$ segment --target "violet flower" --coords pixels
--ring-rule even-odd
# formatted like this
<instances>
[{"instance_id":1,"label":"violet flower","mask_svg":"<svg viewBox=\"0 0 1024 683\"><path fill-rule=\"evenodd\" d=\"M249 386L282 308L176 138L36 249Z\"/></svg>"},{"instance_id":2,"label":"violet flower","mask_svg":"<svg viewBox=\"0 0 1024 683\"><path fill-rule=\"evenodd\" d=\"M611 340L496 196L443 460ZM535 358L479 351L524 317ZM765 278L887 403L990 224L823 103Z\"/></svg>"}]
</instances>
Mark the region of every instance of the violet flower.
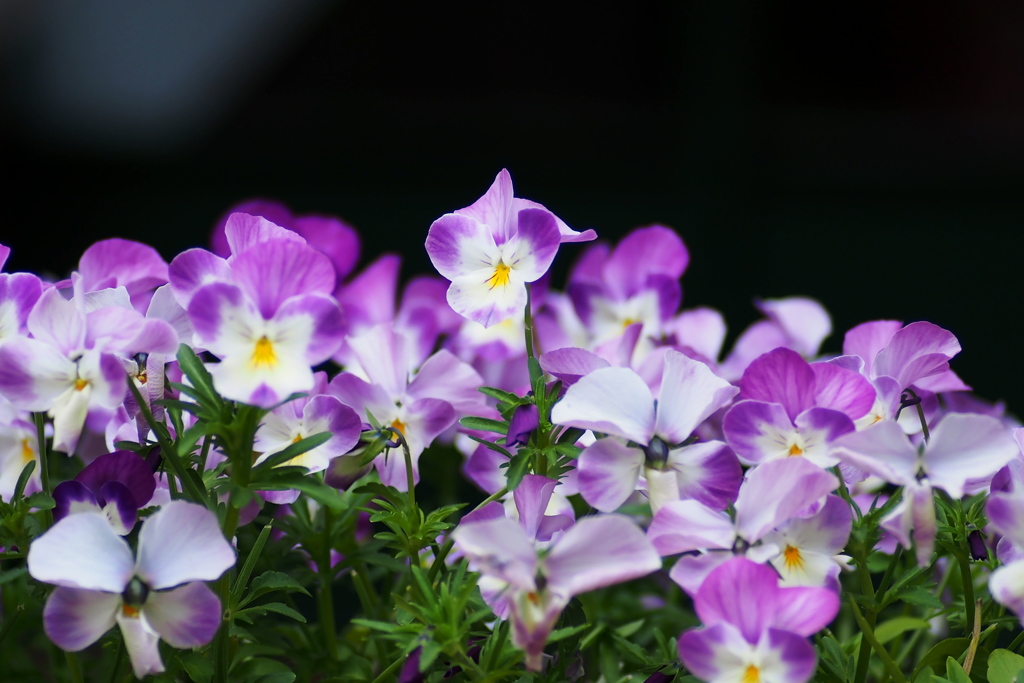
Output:
<instances>
[{"instance_id":1,"label":"violet flower","mask_svg":"<svg viewBox=\"0 0 1024 683\"><path fill-rule=\"evenodd\" d=\"M88 465L72 480L60 483L52 490L56 506L53 514L55 523L69 515L87 512L98 512L104 515L115 531L122 536L129 534L137 520L137 511L148 503L153 496L156 486L152 468L139 456L129 451L119 450L99 457Z\"/></svg>"},{"instance_id":2,"label":"violet flower","mask_svg":"<svg viewBox=\"0 0 1024 683\"><path fill-rule=\"evenodd\" d=\"M593 232L574 233L550 212L538 204L514 197L511 180L507 171L502 170L488 191L472 205L441 217L431 225L425 246L432 263L442 276L451 281L447 296L448 304L460 315L488 327L522 314L527 300L525 285L541 278L549 268L562 241L578 241L595 238Z\"/></svg>"},{"instance_id":3,"label":"violet flower","mask_svg":"<svg viewBox=\"0 0 1024 683\"><path fill-rule=\"evenodd\" d=\"M829 589L809 587L780 588L777 575L771 568L737 557L720 566L708 576L694 600L694 607L704 626L687 631L680 636L678 646L680 658L692 674L710 683L759 683L804 683L812 678L816 668L816 652L807 639L829 624L837 614L840 606L838 595Z\"/></svg>"}]
</instances>

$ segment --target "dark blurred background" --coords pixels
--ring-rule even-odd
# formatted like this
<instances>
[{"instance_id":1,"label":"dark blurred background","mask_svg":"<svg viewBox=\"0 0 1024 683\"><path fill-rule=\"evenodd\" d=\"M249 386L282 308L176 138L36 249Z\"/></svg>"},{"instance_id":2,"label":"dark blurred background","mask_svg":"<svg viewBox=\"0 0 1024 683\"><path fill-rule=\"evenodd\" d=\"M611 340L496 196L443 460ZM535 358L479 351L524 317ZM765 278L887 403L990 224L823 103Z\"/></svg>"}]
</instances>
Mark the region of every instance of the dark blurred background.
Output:
<instances>
[{"instance_id":1,"label":"dark blurred background","mask_svg":"<svg viewBox=\"0 0 1024 683\"><path fill-rule=\"evenodd\" d=\"M186 247L205 244L209 228L229 205L254 196L281 199L295 211L337 214L362 231L364 261L386 250L403 252L406 276L431 269L421 246L432 219L476 200L502 166L511 169L517 195L542 202L573 226L616 239L632 227L658 222L677 228L691 250L684 305L712 305L726 314L732 338L756 316L751 299L801 294L819 298L832 313L836 332L825 348L838 351L843 330L868 319L930 320L955 332L965 349L953 367L983 395L1024 408L1019 295L1024 289L1019 253L1024 239L1024 5L1017 2L820 3L803 0L743 2L656 0L492 3L479 0L425 3L354 0L178 0L172 3L118 3L111 0L0 0L0 157L3 169L0 241L14 248L7 269L67 273L90 242L113 235L146 241L169 259ZM580 249L569 245L560 256L560 273Z\"/></svg>"}]
</instances>

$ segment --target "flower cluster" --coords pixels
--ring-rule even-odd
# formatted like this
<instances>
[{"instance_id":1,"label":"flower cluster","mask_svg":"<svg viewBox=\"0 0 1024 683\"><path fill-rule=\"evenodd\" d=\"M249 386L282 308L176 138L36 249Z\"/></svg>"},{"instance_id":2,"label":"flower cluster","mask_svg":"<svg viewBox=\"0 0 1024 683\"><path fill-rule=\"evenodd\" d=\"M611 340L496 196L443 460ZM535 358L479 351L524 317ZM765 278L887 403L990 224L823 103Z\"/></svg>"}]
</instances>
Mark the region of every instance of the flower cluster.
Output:
<instances>
[{"instance_id":1,"label":"flower cluster","mask_svg":"<svg viewBox=\"0 0 1024 683\"><path fill-rule=\"evenodd\" d=\"M725 349L725 319L709 307L683 308L681 280L690 258L681 236L666 226L639 227L614 246L571 228L543 205L517 197L504 169L478 201L436 219L426 232L425 249L441 277L419 276L400 288L398 256L385 255L359 269L361 242L355 230L335 217L296 215L275 201L251 201L235 207L214 227L210 249L188 249L168 262L147 245L113 238L90 246L68 279L52 282L30 273L0 272L0 582L5 600L0 645L15 626L10 605L34 605L49 640L64 652L71 681L115 652L110 680L117 680L126 654L135 676L197 681L384 680L700 680L717 683L896 680L942 673L950 680L1013 680L981 671L1024 670L1017 617L1024 615L1024 430L998 406L977 399L949 366L961 349L953 333L929 322L870 321L844 332L839 354L821 350L833 327L824 306L804 296L756 302L763 316ZM548 269L563 248L577 258L562 292L551 286ZM40 658L36 641L23 654L0 653L19 674ZM10 252L0 245L0 271Z\"/></svg>"}]
</instances>

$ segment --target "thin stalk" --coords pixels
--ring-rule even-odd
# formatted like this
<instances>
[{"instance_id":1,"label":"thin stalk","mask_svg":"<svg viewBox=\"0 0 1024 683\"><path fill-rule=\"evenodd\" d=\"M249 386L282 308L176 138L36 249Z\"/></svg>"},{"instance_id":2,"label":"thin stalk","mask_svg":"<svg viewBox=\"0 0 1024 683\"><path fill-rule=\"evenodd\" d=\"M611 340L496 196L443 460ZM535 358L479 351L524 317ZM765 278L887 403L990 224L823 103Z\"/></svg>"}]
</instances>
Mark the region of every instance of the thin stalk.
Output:
<instances>
[{"instance_id":1,"label":"thin stalk","mask_svg":"<svg viewBox=\"0 0 1024 683\"><path fill-rule=\"evenodd\" d=\"M957 503L957 520L956 524L958 536L962 539L962 545L957 546L954 553L959 567L963 586L966 632L971 633L975 631L975 599L972 573L970 563L969 537L966 526L962 503Z\"/></svg>"},{"instance_id":2,"label":"thin stalk","mask_svg":"<svg viewBox=\"0 0 1024 683\"><path fill-rule=\"evenodd\" d=\"M229 608L230 588L230 581L228 572L217 581L217 591L221 599L222 619L216 638L215 645L215 680L219 683L229 683L230 655L230 635L229 631L230 619L225 617Z\"/></svg>"},{"instance_id":3,"label":"thin stalk","mask_svg":"<svg viewBox=\"0 0 1024 683\"><path fill-rule=\"evenodd\" d=\"M76 653L65 651L65 656L69 671L70 676L73 683L84 683L83 671L79 660Z\"/></svg>"},{"instance_id":4,"label":"thin stalk","mask_svg":"<svg viewBox=\"0 0 1024 683\"><path fill-rule=\"evenodd\" d=\"M405 663L407 657L401 657L395 661L385 669L374 679L372 683L383 683L388 677Z\"/></svg>"},{"instance_id":5,"label":"thin stalk","mask_svg":"<svg viewBox=\"0 0 1024 683\"><path fill-rule=\"evenodd\" d=\"M1023 631L1017 635L1007 648L1009 651L1016 653L1019 648L1024 644L1024 631Z\"/></svg>"},{"instance_id":6,"label":"thin stalk","mask_svg":"<svg viewBox=\"0 0 1024 683\"><path fill-rule=\"evenodd\" d=\"M114 664L109 681L111 683L115 683L119 678L123 662L125 651L125 645L122 637L119 642Z\"/></svg>"},{"instance_id":7,"label":"thin stalk","mask_svg":"<svg viewBox=\"0 0 1024 683\"><path fill-rule=\"evenodd\" d=\"M527 297L524 315L524 325L526 350L528 359L535 358L534 333L532 314L531 288L529 283L525 284Z\"/></svg>"},{"instance_id":8,"label":"thin stalk","mask_svg":"<svg viewBox=\"0 0 1024 683\"><path fill-rule=\"evenodd\" d=\"M862 594L873 601L875 597L874 589L866 563L866 554L858 542L854 551L856 566L856 570L860 584ZM870 654L870 643L863 634L858 654L855 675L855 683L865 683L868 674ZM873 631L876 614L872 609L867 620L861 615L858 608L856 615L859 621L864 621L863 631Z\"/></svg>"},{"instance_id":9,"label":"thin stalk","mask_svg":"<svg viewBox=\"0 0 1024 683\"><path fill-rule=\"evenodd\" d=\"M45 434L45 426L46 414L41 412L34 412L33 418L36 428L40 470L40 478L43 491L49 497L52 493L48 463L48 449ZM49 528L52 524L52 510L43 510L44 530Z\"/></svg>"},{"instance_id":10,"label":"thin stalk","mask_svg":"<svg viewBox=\"0 0 1024 683\"><path fill-rule=\"evenodd\" d=\"M317 561L320 586L318 598L321 624L324 631L325 639L328 655L331 659L336 659L337 655L336 638L336 629L332 588L333 578L333 570L331 566L331 548L332 544L331 531L333 523L332 511L327 505L322 508L324 515L324 525L319 562Z\"/></svg>"},{"instance_id":11,"label":"thin stalk","mask_svg":"<svg viewBox=\"0 0 1024 683\"><path fill-rule=\"evenodd\" d=\"M849 602L855 619L862 632L863 642L868 642L878 655L890 676L899 683L906 683L906 679L883 645L879 642L874 633L873 629L861 613L854 599L850 596Z\"/></svg>"},{"instance_id":12,"label":"thin stalk","mask_svg":"<svg viewBox=\"0 0 1024 683\"><path fill-rule=\"evenodd\" d=\"M982 600L978 599L975 604L975 617L971 641L963 667L965 672L969 675L975 659L980 640L981 612Z\"/></svg>"}]
</instances>

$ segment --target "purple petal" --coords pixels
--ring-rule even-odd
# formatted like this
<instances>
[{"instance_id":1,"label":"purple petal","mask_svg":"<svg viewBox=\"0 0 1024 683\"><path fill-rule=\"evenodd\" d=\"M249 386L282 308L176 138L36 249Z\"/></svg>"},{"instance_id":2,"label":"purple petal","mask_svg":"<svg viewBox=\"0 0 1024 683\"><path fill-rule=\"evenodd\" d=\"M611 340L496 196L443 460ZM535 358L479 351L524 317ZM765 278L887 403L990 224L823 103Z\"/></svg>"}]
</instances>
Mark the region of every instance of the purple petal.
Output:
<instances>
[{"instance_id":1,"label":"purple petal","mask_svg":"<svg viewBox=\"0 0 1024 683\"><path fill-rule=\"evenodd\" d=\"M644 454L640 449L628 447L611 437L599 440L584 450L578 460L577 468L580 493L588 503L603 512L612 512L622 506L635 489L644 463Z\"/></svg>"},{"instance_id":2,"label":"purple petal","mask_svg":"<svg viewBox=\"0 0 1024 683\"><path fill-rule=\"evenodd\" d=\"M118 593L123 591L133 573L134 563L131 551L126 542L113 531L104 514L85 512L67 516L31 543L27 559L28 571L36 580L61 586Z\"/></svg>"},{"instance_id":3,"label":"purple petal","mask_svg":"<svg viewBox=\"0 0 1024 683\"><path fill-rule=\"evenodd\" d=\"M277 311L272 320L268 322L268 330L276 330L276 335L283 343L287 340L303 350L303 360L310 366L316 365L328 359L339 347L342 342L345 330L343 315L339 305L331 296L315 293L294 297L284 302Z\"/></svg>"},{"instance_id":4,"label":"purple petal","mask_svg":"<svg viewBox=\"0 0 1024 683\"><path fill-rule=\"evenodd\" d=\"M74 384L77 374L74 364L55 347L37 340L18 336L7 339L0 347L0 391L7 399L20 408L32 411L47 411L52 405L54 400Z\"/></svg>"},{"instance_id":5,"label":"purple petal","mask_svg":"<svg viewBox=\"0 0 1024 683\"><path fill-rule=\"evenodd\" d=\"M54 489L52 494L55 502L53 513L54 522L59 521L70 514L75 514L83 512L101 512L101 508L96 498L87 486L77 481L72 480L60 483Z\"/></svg>"},{"instance_id":6,"label":"purple petal","mask_svg":"<svg viewBox=\"0 0 1024 683\"><path fill-rule=\"evenodd\" d=\"M203 249L194 248L183 252L173 259L169 267L169 278L174 297L183 308L188 308L190 302L195 293L204 286L217 282L232 283L233 277L227 261Z\"/></svg>"},{"instance_id":7,"label":"purple petal","mask_svg":"<svg viewBox=\"0 0 1024 683\"><path fill-rule=\"evenodd\" d=\"M291 241L301 244L305 244L305 239L295 232L274 223L262 215L254 215L236 210L227 217L224 228L225 237L232 255L236 257L261 244L273 240Z\"/></svg>"},{"instance_id":8,"label":"purple petal","mask_svg":"<svg viewBox=\"0 0 1024 683\"><path fill-rule=\"evenodd\" d=\"M675 471L678 481L679 496L683 498L694 499L712 508L721 510L735 502L743 477L742 468L735 454L726 444L716 441L692 444L692 445L670 451L667 466Z\"/></svg>"},{"instance_id":9,"label":"purple petal","mask_svg":"<svg viewBox=\"0 0 1024 683\"><path fill-rule=\"evenodd\" d=\"M1024 499L1018 491L1014 495L1003 493L993 493L987 502L986 511L990 523L994 529L1017 545L1024 546Z\"/></svg>"},{"instance_id":10,"label":"purple petal","mask_svg":"<svg viewBox=\"0 0 1024 683\"><path fill-rule=\"evenodd\" d=\"M551 418L553 423L578 427L623 437L643 445L648 445L654 432L655 418L654 399L646 383L633 371L627 368L610 367L593 371L567 390L564 396L552 409Z\"/></svg>"},{"instance_id":11,"label":"purple petal","mask_svg":"<svg viewBox=\"0 0 1024 683\"><path fill-rule=\"evenodd\" d=\"M610 367L610 362L593 353L579 348L562 348L544 353L539 358L540 365L545 371L558 379L562 380L565 386L570 386L577 382L582 377L597 369Z\"/></svg>"},{"instance_id":12,"label":"purple petal","mask_svg":"<svg viewBox=\"0 0 1024 683\"><path fill-rule=\"evenodd\" d=\"M712 571L703 582L694 600L694 607L703 624L713 626L724 622L737 628L748 643L755 644L768 628L774 625L779 606L778 593L778 576L772 568L751 561L743 557L734 557Z\"/></svg>"},{"instance_id":13,"label":"purple petal","mask_svg":"<svg viewBox=\"0 0 1024 683\"><path fill-rule=\"evenodd\" d=\"M305 239L309 245L328 256L339 279L346 277L354 268L359 259L360 251L360 239L357 231L336 217L315 215L305 215L294 218L290 227Z\"/></svg>"},{"instance_id":14,"label":"purple petal","mask_svg":"<svg viewBox=\"0 0 1024 683\"><path fill-rule=\"evenodd\" d=\"M655 515L648 530L648 537L660 555L665 556L698 550L717 549L731 549L736 539L735 529L731 519L725 514L693 500L681 500L665 504Z\"/></svg>"},{"instance_id":15,"label":"purple petal","mask_svg":"<svg viewBox=\"0 0 1024 683\"><path fill-rule=\"evenodd\" d=\"M729 445L742 460L749 463L759 463L772 458L787 455L792 447L791 443L796 431L784 407L777 403L766 403L761 401L745 400L737 403L725 414L722 427L724 435Z\"/></svg>"},{"instance_id":16,"label":"purple petal","mask_svg":"<svg viewBox=\"0 0 1024 683\"><path fill-rule=\"evenodd\" d=\"M429 357L422 365L407 389L408 395L411 399L430 398L440 399L450 403L459 414L478 410L483 407L482 395L477 389L485 383L480 374L469 365L446 350L442 349Z\"/></svg>"},{"instance_id":17,"label":"purple petal","mask_svg":"<svg viewBox=\"0 0 1024 683\"><path fill-rule=\"evenodd\" d=\"M70 355L86 348L86 318L76 307L75 303L64 299L56 287L45 290L28 316L27 325L34 338L60 350L65 355Z\"/></svg>"},{"instance_id":18,"label":"purple petal","mask_svg":"<svg viewBox=\"0 0 1024 683\"><path fill-rule=\"evenodd\" d=\"M505 474L505 470L500 468L501 464L509 462L507 458L501 454L492 450L481 444L476 447L473 452L463 465L463 472L466 477L480 488L489 494L493 494L502 489L507 481Z\"/></svg>"},{"instance_id":19,"label":"purple petal","mask_svg":"<svg viewBox=\"0 0 1024 683\"><path fill-rule=\"evenodd\" d=\"M726 334L726 327L724 319L721 313L709 308L699 308L681 312L671 324L671 328L674 333L678 344L694 351L702 357L710 360L709 365L715 361L720 355Z\"/></svg>"},{"instance_id":20,"label":"purple petal","mask_svg":"<svg viewBox=\"0 0 1024 683\"><path fill-rule=\"evenodd\" d=\"M221 606L218 598L204 583L194 582L169 591L151 592L142 611L145 618L162 639L174 647L182 649L197 647L207 644L212 640L221 624Z\"/></svg>"},{"instance_id":21,"label":"purple petal","mask_svg":"<svg viewBox=\"0 0 1024 683\"><path fill-rule=\"evenodd\" d=\"M151 468L139 454L128 451L117 451L101 456L87 466L74 478L93 491L98 491L107 481L119 481L131 490L137 508L141 508L147 504L152 497L155 489L155 482Z\"/></svg>"},{"instance_id":22,"label":"purple petal","mask_svg":"<svg viewBox=\"0 0 1024 683\"><path fill-rule=\"evenodd\" d=\"M741 672L744 672L749 664L753 648L733 626L724 622L710 626L686 631L679 637L678 648L680 658L690 673L704 681L740 680L735 677Z\"/></svg>"},{"instance_id":23,"label":"purple petal","mask_svg":"<svg viewBox=\"0 0 1024 683\"><path fill-rule=\"evenodd\" d=\"M453 213L444 215L433 222L426 238L425 247L432 264L442 276L449 280L453 281L457 278L485 267L491 267L493 262L491 256L496 247L494 238L487 224L468 216Z\"/></svg>"},{"instance_id":24,"label":"purple petal","mask_svg":"<svg viewBox=\"0 0 1024 683\"><path fill-rule=\"evenodd\" d=\"M655 433L671 443L682 443L709 417L730 402L739 390L716 375L705 364L670 349L664 356L664 374L656 412Z\"/></svg>"},{"instance_id":25,"label":"purple petal","mask_svg":"<svg viewBox=\"0 0 1024 683\"><path fill-rule=\"evenodd\" d=\"M781 404L792 421L798 414L815 405L816 377L809 364L795 351L785 348L778 348L757 358L747 368L739 384L741 398Z\"/></svg>"},{"instance_id":26,"label":"purple petal","mask_svg":"<svg viewBox=\"0 0 1024 683\"><path fill-rule=\"evenodd\" d=\"M537 561L536 552L522 527L513 520L504 517L470 524L460 524L453 533L454 544L469 561L471 569L487 576L499 578L522 590L529 591L536 590L535 578Z\"/></svg>"},{"instance_id":27,"label":"purple petal","mask_svg":"<svg viewBox=\"0 0 1024 683\"><path fill-rule=\"evenodd\" d=\"M512 233L512 227L511 222L515 219L515 215L512 211L513 193L513 187L510 175L506 169L502 169L496 176L488 190L473 204L455 212L471 218L481 224L486 225L495 236L496 241L500 244L508 240Z\"/></svg>"},{"instance_id":28,"label":"purple petal","mask_svg":"<svg viewBox=\"0 0 1024 683\"><path fill-rule=\"evenodd\" d=\"M144 522L139 536L137 574L154 590L170 588L192 581L211 581L216 579L235 563L235 551L224 538L215 515L203 506L183 501L173 501L163 507Z\"/></svg>"},{"instance_id":29,"label":"purple petal","mask_svg":"<svg viewBox=\"0 0 1024 683\"><path fill-rule=\"evenodd\" d=\"M562 221L559 217L555 216L555 220L560 234L560 239L562 243L571 243L592 241L597 238L597 234L593 229L589 229L582 231L575 231ZM530 208L548 210L544 206L536 202L530 200L519 198L513 198L510 213L512 215L518 215L519 210Z\"/></svg>"},{"instance_id":30,"label":"purple petal","mask_svg":"<svg viewBox=\"0 0 1024 683\"><path fill-rule=\"evenodd\" d=\"M69 652L77 652L96 642L115 624L115 616L121 605L120 594L114 593L58 586L49 597L43 611L43 623L45 632L52 642L62 649Z\"/></svg>"},{"instance_id":31,"label":"purple petal","mask_svg":"<svg viewBox=\"0 0 1024 683\"><path fill-rule=\"evenodd\" d=\"M847 434L833 443L833 452L844 462L892 483L905 484L916 481L919 459L917 451L907 438L898 423L883 421L867 429Z\"/></svg>"},{"instance_id":32,"label":"purple petal","mask_svg":"<svg viewBox=\"0 0 1024 683\"><path fill-rule=\"evenodd\" d=\"M522 278L527 282L534 282L547 272L558 250L561 239L553 214L545 210L537 209L525 209L518 212L517 244L513 261L510 265L519 270Z\"/></svg>"},{"instance_id":33,"label":"purple petal","mask_svg":"<svg viewBox=\"0 0 1024 683\"><path fill-rule=\"evenodd\" d=\"M9 314L14 320L9 319L12 328L4 329L4 335L27 333L27 321L30 312L42 294L42 283L38 276L30 273L15 273L11 274L0 274L0 325L4 325L2 317ZM4 303L9 304L8 312L4 313Z\"/></svg>"},{"instance_id":34,"label":"purple petal","mask_svg":"<svg viewBox=\"0 0 1024 683\"><path fill-rule=\"evenodd\" d=\"M849 330L844 337L843 354L860 357L864 361L863 372L867 377L873 377L879 373L874 372L874 361L877 355L889 342L895 333L903 327L902 321L884 320L865 322Z\"/></svg>"},{"instance_id":35,"label":"purple petal","mask_svg":"<svg viewBox=\"0 0 1024 683\"><path fill-rule=\"evenodd\" d=\"M401 257L391 254L385 254L365 268L349 282L340 288L336 296L351 324L359 328L375 324L392 321L394 317L399 272L401 265Z\"/></svg>"},{"instance_id":36,"label":"purple petal","mask_svg":"<svg viewBox=\"0 0 1024 683\"><path fill-rule=\"evenodd\" d=\"M159 653L159 636L143 618L128 616L123 610L118 612L116 617L136 678L141 679L149 675L163 672L164 668Z\"/></svg>"},{"instance_id":37,"label":"purple petal","mask_svg":"<svg viewBox=\"0 0 1024 683\"><path fill-rule=\"evenodd\" d=\"M815 356L824 339L831 333L831 321L827 312L819 302L813 299L800 297L791 297L782 299L757 301L757 307L784 331L788 339L786 346L807 357Z\"/></svg>"},{"instance_id":38,"label":"purple petal","mask_svg":"<svg viewBox=\"0 0 1024 683\"><path fill-rule=\"evenodd\" d=\"M674 281L681 277L689 263L689 254L682 240L674 230L659 225L634 230L621 240L605 264L602 273L607 286L621 299L629 298L647 287L649 275L660 275Z\"/></svg>"},{"instance_id":39,"label":"purple petal","mask_svg":"<svg viewBox=\"0 0 1024 683\"><path fill-rule=\"evenodd\" d=\"M109 481L102 486L99 491L99 498L104 502L102 511L115 531L120 535L127 535L133 528L137 520L138 507L131 491L123 483L116 481Z\"/></svg>"},{"instance_id":40,"label":"purple petal","mask_svg":"<svg viewBox=\"0 0 1024 683\"><path fill-rule=\"evenodd\" d=\"M809 506L837 488L840 483L837 478L804 458L795 457L767 462L751 470L740 490L736 504L736 523L741 535L749 542L754 542L767 532L795 516Z\"/></svg>"},{"instance_id":41,"label":"purple petal","mask_svg":"<svg viewBox=\"0 0 1024 683\"><path fill-rule=\"evenodd\" d=\"M519 520L530 539L536 539L539 527L543 520L554 489L558 485L557 481L538 475L526 475L513 493L514 502L519 514Z\"/></svg>"},{"instance_id":42,"label":"purple petal","mask_svg":"<svg viewBox=\"0 0 1024 683\"><path fill-rule=\"evenodd\" d=\"M326 256L303 243L281 240L272 240L254 245L232 261L231 269L234 279L257 305L264 318L270 319L285 301L296 296L314 294L330 295L334 288L335 274L330 262Z\"/></svg>"},{"instance_id":43,"label":"purple petal","mask_svg":"<svg viewBox=\"0 0 1024 683\"><path fill-rule=\"evenodd\" d=\"M761 667L765 680L776 680L791 683L805 683L813 678L817 665L816 652L814 648L805 638L785 630L770 628L767 633L767 648L769 652Z\"/></svg>"},{"instance_id":44,"label":"purple petal","mask_svg":"<svg viewBox=\"0 0 1024 683\"><path fill-rule=\"evenodd\" d=\"M961 347L956 337L946 330L931 323L922 321L909 324L895 333L884 349L877 354L873 368L876 375L884 375L894 377L902 388L906 388L919 379L948 369L948 361L960 352Z\"/></svg>"},{"instance_id":45,"label":"purple petal","mask_svg":"<svg viewBox=\"0 0 1024 683\"><path fill-rule=\"evenodd\" d=\"M992 574L989 580L989 590L994 599L1015 613L1019 619L1024 619L1024 561L1019 560L996 569Z\"/></svg>"},{"instance_id":46,"label":"purple petal","mask_svg":"<svg viewBox=\"0 0 1024 683\"><path fill-rule=\"evenodd\" d=\"M944 489L954 498L959 498L963 495L964 485L968 479L983 479L988 478L1018 455L1019 450L1008 428L999 420L990 416L953 413L945 416L933 431L924 454L924 465L927 475L933 486Z\"/></svg>"},{"instance_id":47,"label":"purple petal","mask_svg":"<svg viewBox=\"0 0 1024 683\"><path fill-rule=\"evenodd\" d=\"M685 591L692 599L697 593L708 575L715 569L734 557L732 551L714 551L699 555L682 555L670 571L668 576Z\"/></svg>"},{"instance_id":48,"label":"purple petal","mask_svg":"<svg viewBox=\"0 0 1024 683\"><path fill-rule=\"evenodd\" d=\"M632 520L622 515L610 514L584 518L568 529L551 550L544 563L549 590L566 597L644 576L661 568L661 559L639 527Z\"/></svg>"},{"instance_id":49,"label":"purple petal","mask_svg":"<svg viewBox=\"0 0 1024 683\"><path fill-rule=\"evenodd\" d=\"M839 610L840 605L838 593L830 589L817 587L786 587L777 589L777 601L771 626L800 635L806 638L813 635L828 625L835 617Z\"/></svg>"},{"instance_id":50,"label":"purple petal","mask_svg":"<svg viewBox=\"0 0 1024 683\"><path fill-rule=\"evenodd\" d=\"M108 287L125 286L135 302L149 304L147 295L160 286L168 282L168 265L156 250L142 243L116 238L95 242L83 254L79 262L78 272L81 276L83 291L93 291Z\"/></svg>"},{"instance_id":51,"label":"purple petal","mask_svg":"<svg viewBox=\"0 0 1024 683\"><path fill-rule=\"evenodd\" d=\"M875 387L862 375L858 372L846 369L832 363L815 363L810 366L815 374L816 382L815 398L814 402L816 406L842 411L854 420L864 416L870 411L876 399Z\"/></svg>"}]
</instances>

